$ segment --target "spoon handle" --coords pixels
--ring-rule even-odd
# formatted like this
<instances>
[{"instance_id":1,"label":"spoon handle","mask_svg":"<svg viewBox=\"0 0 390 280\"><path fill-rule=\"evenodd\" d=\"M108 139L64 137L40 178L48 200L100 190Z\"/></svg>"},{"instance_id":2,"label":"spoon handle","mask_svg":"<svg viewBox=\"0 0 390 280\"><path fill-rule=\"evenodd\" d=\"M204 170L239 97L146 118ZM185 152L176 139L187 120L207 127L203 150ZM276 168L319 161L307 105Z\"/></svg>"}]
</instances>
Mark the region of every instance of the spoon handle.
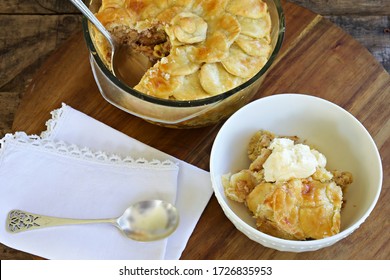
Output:
<instances>
[{"instance_id":1,"label":"spoon handle","mask_svg":"<svg viewBox=\"0 0 390 280\"><path fill-rule=\"evenodd\" d=\"M111 44L112 45L114 44L113 39L111 35L103 25L96 17L91 11L83 2L82 0L69 0L75 7L79 9L82 14L90 21L94 24L97 29L102 33Z\"/></svg>"},{"instance_id":2,"label":"spoon handle","mask_svg":"<svg viewBox=\"0 0 390 280\"><path fill-rule=\"evenodd\" d=\"M35 214L27 212L20 210L13 210L8 213L6 224L6 230L11 233L16 233L24 231L43 228L48 227L66 225L86 224L97 223L115 223L116 219L78 219L60 218Z\"/></svg>"}]
</instances>

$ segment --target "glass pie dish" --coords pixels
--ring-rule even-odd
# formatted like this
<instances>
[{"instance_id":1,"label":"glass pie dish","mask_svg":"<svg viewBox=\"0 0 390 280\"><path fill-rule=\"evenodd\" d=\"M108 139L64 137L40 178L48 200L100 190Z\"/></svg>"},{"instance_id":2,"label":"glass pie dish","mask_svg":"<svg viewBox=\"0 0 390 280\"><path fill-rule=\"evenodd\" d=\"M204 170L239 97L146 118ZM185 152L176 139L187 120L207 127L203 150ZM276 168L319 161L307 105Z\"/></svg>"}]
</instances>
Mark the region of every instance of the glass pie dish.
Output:
<instances>
[{"instance_id":1,"label":"glass pie dish","mask_svg":"<svg viewBox=\"0 0 390 280\"><path fill-rule=\"evenodd\" d=\"M206 126L214 124L228 117L241 107L248 103L257 92L266 76L268 70L273 63L281 47L284 35L285 27L285 22L280 0L264 0L268 7L271 21L271 53L265 65L254 76L238 86L219 94L204 98L191 100L180 100L159 98L152 95L149 95L128 86L117 79L106 65L105 61L99 55L98 49L93 40L92 31L92 26L87 19L83 18L83 29L84 35L90 55L90 62L93 74L101 94L111 104L133 115L148 121L162 126L178 128L192 128ZM89 6L90 10L95 13L99 10L102 1L98 0L91 0Z\"/></svg>"}]
</instances>

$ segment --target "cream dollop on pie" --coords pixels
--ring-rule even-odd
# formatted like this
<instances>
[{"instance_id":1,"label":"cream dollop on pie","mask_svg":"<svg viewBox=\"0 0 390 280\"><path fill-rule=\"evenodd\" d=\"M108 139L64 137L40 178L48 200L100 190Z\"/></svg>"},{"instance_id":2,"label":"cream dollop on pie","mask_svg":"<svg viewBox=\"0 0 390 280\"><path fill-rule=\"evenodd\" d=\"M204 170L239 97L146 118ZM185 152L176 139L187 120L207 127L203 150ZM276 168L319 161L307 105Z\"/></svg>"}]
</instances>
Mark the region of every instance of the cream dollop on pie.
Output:
<instances>
[{"instance_id":1,"label":"cream dollop on pie","mask_svg":"<svg viewBox=\"0 0 390 280\"><path fill-rule=\"evenodd\" d=\"M267 4L261 0L102 0L102 5L96 15L105 27L123 43L128 44L133 51L143 52L154 65L144 75L140 82L134 88L143 93L165 99L186 100L200 99L220 94L237 86L248 80L261 70L268 60L272 51L271 44L271 20ZM109 67L110 53L110 47L100 33L95 32L93 38L99 54Z\"/></svg>"}]
</instances>

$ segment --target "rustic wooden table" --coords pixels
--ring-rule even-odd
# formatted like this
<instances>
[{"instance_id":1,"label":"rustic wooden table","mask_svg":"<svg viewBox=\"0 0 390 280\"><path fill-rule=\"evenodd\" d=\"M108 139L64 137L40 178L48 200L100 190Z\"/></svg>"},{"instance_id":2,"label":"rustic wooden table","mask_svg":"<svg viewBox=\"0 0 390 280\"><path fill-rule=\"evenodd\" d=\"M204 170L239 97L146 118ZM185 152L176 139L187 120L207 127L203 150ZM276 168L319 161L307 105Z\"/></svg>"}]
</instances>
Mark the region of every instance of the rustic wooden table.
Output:
<instances>
[{"instance_id":1,"label":"rustic wooden table","mask_svg":"<svg viewBox=\"0 0 390 280\"><path fill-rule=\"evenodd\" d=\"M5 44L0 45L1 52L0 103L0 136L8 131L12 131L12 124L21 99L29 85L29 90L13 127L19 129L30 130L26 125L24 112L36 108L36 97L37 92L33 87L41 88L42 84L31 85L31 81L36 74L36 70L46 63L46 59L50 56L49 65L53 63L53 59L62 58L59 52L53 52L65 43L79 48L79 43L73 34L81 29L81 15L66 1L20 1L3 0L0 4L0 18L3 28L0 32L0 36ZM390 40L389 25L390 2L386 0L380 1L356 1L313 1L290 1L307 7L340 26L368 49L388 72L390 69ZM376 73L378 79L373 80L373 85L380 85L379 80L386 88L364 89L367 93L366 100L362 99L355 102L336 98L333 100L343 102L344 106L357 113L359 118L373 125L369 128L375 135L385 159L384 164L385 181L388 178L388 128L388 106L377 115L384 116L387 120L378 120L376 127L371 120L375 117L371 109L364 115L365 110L361 105L374 98L374 93L378 93L379 102L386 104L389 94L389 78L386 71L375 66L371 65L367 73ZM263 258L359 258L358 252L337 252L331 249L321 252L326 255L308 254L299 256L295 254L278 254L269 249L257 256ZM34 257L1 245L0 259L22 259ZM375 252L364 251L365 256L371 258L388 259L390 254L388 245L381 248L374 246ZM56 104L49 103L37 116L37 120L32 122L31 128L32 132L38 129L38 124L47 117L48 110ZM371 221L371 225L384 224L384 236L377 236L382 241L388 239L388 220L387 215L382 215L380 220ZM204 151L204 160L188 156L184 159L207 170L207 151ZM183 258L195 258L199 253L192 250L193 246L189 246L184 253ZM202 229L198 228L189 245L196 243L198 236L202 236ZM389 212L382 195L382 203L378 211ZM220 209L213 199L209 206L208 211ZM163 133L163 130L147 126L151 133ZM198 255L202 258L212 258L218 256L208 255ZM388 182L386 182L384 197L388 194ZM345 61L356 63L350 55ZM167 151L173 154L180 152L174 149ZM118 112L114 112L122 118L127 116ZM62 98L72 100L66 93ZM212 128L207 130L215 134L216 129ZM204 219L201 223L207 228L207 223ZM361 234L370 234L367 228ZM231 258L231 255L221 255L220 257ZM352 248L346 240L346 248ZM66 40L72 36L72 43ZM235 231L234 238L240 238ZM274 73L279 73L277 66ZM246 257L243 251L241 257ZM269 89L273 86L268 83ZM326 23L323 28L328 28ZM328 96L334 98L333 94ZM338 36L343 36L337 32Z\"/></svg>"}]
</instances>

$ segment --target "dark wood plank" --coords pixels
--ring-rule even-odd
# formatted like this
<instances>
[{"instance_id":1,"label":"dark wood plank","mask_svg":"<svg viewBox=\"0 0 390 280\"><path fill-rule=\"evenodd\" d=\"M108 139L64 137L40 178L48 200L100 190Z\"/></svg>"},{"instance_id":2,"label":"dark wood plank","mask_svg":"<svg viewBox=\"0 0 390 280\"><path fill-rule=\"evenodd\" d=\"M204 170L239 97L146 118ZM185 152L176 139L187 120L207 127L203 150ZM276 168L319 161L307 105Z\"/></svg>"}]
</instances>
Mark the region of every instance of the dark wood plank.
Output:
<instances>
[{"instance_id":1,"label":"dark wood plank","mask_svg":"<svg viewBox=\"0 0 390 280\"><path fill-rule=\"evenodd\" d=\"M333 15L325 17L340 27L368 49L373 55L383 66L390 73L390 16L355 16L357 15L337 16Z\"/></svg>"},{"instance_id":2,"label":"dark wood plank","mask_svg":"<svg viewBox=\"0 0 390 280\"><path fill-rule=\"evenodd\" d=\"M4 27L0 29L0 37L2 44L0 44L0 53L1 57L0 70L0 137L10 130L14 115L19 104L20 100L33 76L38 69L52 52L65 42L70 36L81 29L81 17L78 13L74 15L26 15L22 16L14 15L0 15L0 25ZM12 98L9 97L12 92Z\"/></svg>"},{"instance_id":3,"label":"dark wood plank","mask_svg":"<svg viewBox=\"0 0 390 280\"><path fill-rule=\"evenodd\" d=\"M55 14L74 13L78 13L78 11L73 5L70 1L64 0L51 1L49 0L37 0L33 1L29 0L2 0L0 3L0 14Z\"/></svg>"},{"instance_id":4,"label":"dark wood plank","mask_svg":"<svg viewBox=\"0 0 390 280\"><path fill-rule=\"evenodd\" d=\"M365 15L389 15L390 11L390 1L386 0L372 0L368 1L364 0L356 0L352 1L348 0L329 0L325 1L321 0L289 0L289 1L302 6L322 15Z\"/></svg>"},{"instance_id":5,"label":"dark wood plank","mask_svg":"<svg viewBox=\"0 0 390 280\"><path fill-rule=\"evenodd\" d=\"M328 1L316 0L306 1L308 0L292 0L288 1L309 9L318 14L322 15L340 27L367 48L389 73L390 71L390 1L384 0L365 1L361 0L352 1L348 0L332 0Z\"/></svg>"},{"instance_id":6,"label":"dark wood plank","mask_svg":"<svg viewBox=\"0 0 390 280\"><path fill-rule=\"evenodd\" d=\"M0 115L0 137L6 133L11 131L11 127L14 119L14 115L18 107L20 98L19 93L15 92L2 92L0 95L0 102L1 106Z\"/></svg>"},{"instance_id":7,"label":"dark wood plank","mask_svg":"<svg viewBox=\"0 0 390 280\"><path fill-rule=\"evenodd\" d=\"M357 0L353 1L349 0L330 0L326 1L320 0L290 0L290 2L297 4L314 11L319 14L325 15L356 14L365 15L369 14L374 15L388 15L390 10L390 3L386 0L373 0L369 1L365 0ZM75 9L69 1L63 0L52 1L46 0L37 0L33 1L29 0L2 0L0 3L0 13L25 14L47 14L70 13L77 13L77 9Z\"/></svg>"},{"instance_id":8,"label":"dark wood plank","mask_svg":"<svg viewBox=\"0 0 390 280\"><path fill-rule=\"evenodd\" d=\"M25 69L31 65L38 62L38 64L42 63L46 58L48 54L57 48L72 34L77 30L81 30L81 16L77 15L59 15L53 16L27 15L22 17L13 15L4 15L0 17L0 26L8 26L0 29L0 38L2 38L2 44L0 47L0 51L2 58L0 69L1 74L0 79L0 88L7 84Z\"/></svg>"}]
</instances>

